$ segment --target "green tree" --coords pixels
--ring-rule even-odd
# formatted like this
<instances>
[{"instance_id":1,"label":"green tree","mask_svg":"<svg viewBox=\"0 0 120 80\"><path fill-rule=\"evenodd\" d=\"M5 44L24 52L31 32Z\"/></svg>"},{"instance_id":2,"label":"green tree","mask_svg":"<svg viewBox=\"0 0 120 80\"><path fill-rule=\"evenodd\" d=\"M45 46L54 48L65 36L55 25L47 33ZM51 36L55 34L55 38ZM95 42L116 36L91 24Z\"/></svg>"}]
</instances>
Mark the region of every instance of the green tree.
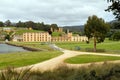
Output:
<instances>
[{"instance_id":1,"label":"green tree","mask_svg":"<svg viewBox=\"0 0 120 80\"><path fill-rule=\"evenodd\" d=\"M112 23L111 24L111 29L120 29L120 21L116 21Z\"/></svg>"},{"instance_id":2,"label":"green tree","mask_svg":"<svg viewBox=\"0 0 120 80\"><path fill-rule=\"evenodd\" d=\"M120 31L115 32L112 36L112 40L119 41L120 39Z\"/></svg>"},{"instance_id":3,"label":"green tree","mask_svg":"<svg viewBox=\"0 0 120 80\"><path fill-rule=\"evenodd\" d=\"M25 29L26 26L24 22L18 21L20 22L16 23L16 27L24 27Z\"/></svg>"},{"instance_id":4,"label":"green tree","mask_svg":"<svg viewBox=\"0 0 120 80\"><path fill-rule=\"evenodd\" d=\"M3 27L4 25L4 24L1 20L0 22L0 27Z\"/></svg>"},{"instance_id":5,"label":"green tree","mask_svg":"<svg viewBox=\"0 0 120 80\"><path fill-rule=\"evenodd\" d=\"M85 35L89 38L87 39L94 38L94 50L96 53L96 43L98 42L99 43L104 41L106 34L109 30L109 25L101 18L96 17L98 16L92 15L94 16L90 16L87 21L87 22L84 27Z\"/></svg>"},{"instance_id":6,"label":"green tree","mask_svg":"<svg viewBox=\"0 0 120 80\"><path fill-rule=\"evenodd\" d=\"M119 21L120 19L120 0L108 0L106 1L113 3L109 6L108 7L105 11L111 12L112 10L113 14L114 16L115 14L115 19L116 17Z\"/></svg>"},{"instance_id":7,"label":"green tree","mask_svg":"<svg viewBox=\"0 0 120 80\"><path fill-rule=\"evenodd\" d=\"M57 30L58 30L58 28L57 24L51 24L50 27L51 28L54 30L52 31Z\"/></svg>"},{"instance_id":8,"label":"green tree","mask_svg":"<svg viewBox=\"0 0 120 80\"><path fill-rule=\"evenodd\" d=\"M8 20L4 23L6 25L4 26L10 27L11 26L11 22L12 21Z\"/></svg>"},{"instance_id":9,"label":"green tree","mask_svg":"<svg viewBox=\"0 0 120 80\"><path fill-rule=\"evenodd\" d=\"M25 23L27 28L31 28L29 27L33 28L35 25L36 24L32 21L28 21L26 22Z\"/></svg>"},{"instance_id":10,"label":"green tree","mask_svg":"<svg viewBox=\"0 0 120 80\"><path fill-rule=\"evenodd\" d=\"M10 32L5 35L5 40L8 39L6 40L11 41L13 38L15 33L12 31Z\"/></svg>"}]
</instances>

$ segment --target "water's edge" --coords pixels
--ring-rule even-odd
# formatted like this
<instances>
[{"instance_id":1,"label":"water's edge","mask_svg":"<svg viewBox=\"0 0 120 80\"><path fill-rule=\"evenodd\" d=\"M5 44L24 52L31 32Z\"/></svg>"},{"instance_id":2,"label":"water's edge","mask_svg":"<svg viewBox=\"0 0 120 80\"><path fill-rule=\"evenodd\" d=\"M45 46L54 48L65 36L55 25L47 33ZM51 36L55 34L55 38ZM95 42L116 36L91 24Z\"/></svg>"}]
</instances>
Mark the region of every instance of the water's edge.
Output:
<instances>
[{"instance_id":1,"label":"water's edge","mask_svg":"<svg viewBox=\"0 0 120 80\"><path fill-rule=\"evenodd\" d=\"M21 47L26 50L31 51L42 51L42 50L34 48L23 46L18 45L9 43L4 43L12 46Z\"/></svg>"}]
</instances>

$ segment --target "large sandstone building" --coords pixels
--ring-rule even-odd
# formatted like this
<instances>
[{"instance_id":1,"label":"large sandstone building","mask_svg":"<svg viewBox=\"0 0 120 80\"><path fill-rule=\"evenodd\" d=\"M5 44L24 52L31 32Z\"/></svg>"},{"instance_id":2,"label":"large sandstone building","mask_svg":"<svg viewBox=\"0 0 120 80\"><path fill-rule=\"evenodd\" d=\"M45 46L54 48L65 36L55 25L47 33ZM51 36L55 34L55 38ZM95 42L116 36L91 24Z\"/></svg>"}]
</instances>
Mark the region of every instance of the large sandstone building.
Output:
<instances>
[{"instance_id":1,"label":"large sandstone building","mask_svg":"<svg viewBox=\"0 0 120 80\"><path fill-rule=\"evenodd\" d=\"M23 42L47 42L51 41L51 34L50 36L48 32L40 32L38 33L23 33Z\"/></svg>"},{"instance_id":2,"label":"large sandstone building","mask_svg":"<svg viewBox=\"0 0 120 80\"><path fill-rule=\"evenodd\" d=\"M13 42L14 41L18 41L29 42L51 42L62 41L60 42L65 41L72 41L76 42L81 41L88 41L88 38L85 36L78 36L80 35L73 36L72 33L71 34L68 30L67 33L63 35L54 37L55 36L51 36L48 32L27 32L22 34L24 35L18 36L14 36ZM57 29L59 30L54 30L58 32L63 32L63 29L61 28Z\"/></svg>"}]
</instances>

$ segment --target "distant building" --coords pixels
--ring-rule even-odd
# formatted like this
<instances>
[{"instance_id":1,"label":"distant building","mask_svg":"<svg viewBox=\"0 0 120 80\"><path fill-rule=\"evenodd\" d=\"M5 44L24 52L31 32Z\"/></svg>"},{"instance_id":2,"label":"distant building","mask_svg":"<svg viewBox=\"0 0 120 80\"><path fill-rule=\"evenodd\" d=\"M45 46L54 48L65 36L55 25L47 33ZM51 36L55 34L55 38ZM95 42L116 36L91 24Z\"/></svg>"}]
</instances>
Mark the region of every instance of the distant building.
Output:
<instances>
[{"instance_id":1,"label":"distant building","mask_svg":"<svg viewBox=\"0 0 120 80\"><path fill-rule=\"evenodd\" d=\"M63 32L63 28L58 27L60 28L56 29L53 29L52 26L50 30L53 32Z\"/></svg>"},{"instance_id":2,"label":"distant building","mask_svg":"<svg viewBox=\"0 0 120 80\"><path fill-rule=\"evenodd\" d=\"M3 28L3 31L9 32L12 31L12 28Z\"/></svg>"},{"instance_id":3,"label":"distant building","mask_svg":"<svg viewBox=\"0 0 120 80\"><path fill-rule=\"evenodd\" d=\"M49 42L53 41L51 42L62 41L60 42L68 41L79 42L83 42L88 41L88 38L85 36L78 36L80 35L76 36L72 36L72 33L69 33L65 35L55 37L51 37L51 34L50 36L48 32L35 32L37 33L31 32L33 33L23 33L23 35L19 36L21 35L15 35L13 39L13 41L17 41L30 42Z\"/></svg>"},{"instance_id":4,"label":"distant building","mask_svg":"<svg viewBox=\"0 0 120 80\"><path fill-rule=\"evenodd\" d=\"M49 42L53 41L51 42L62 41L60 42L68 41L79 42L79 41L83 42L84 41L88 41L88 38L86 36L82 36L76 35L78 36L73 36L73 35L70 31L69 33L69 29L66 34L62 34L61 36L57 36L55 37L51 36L48 32L27 32L22 34L24 35L14 35L13 41L17 41L30 42ZM58 32L63 32L63 28L59 28L57 31ZM55 31L57 30L53 30L52 28L49 30L54 31Z\"/></svg>"},{"instance_id":5,"label":"distant building","mask_svg":"<svg viewBox=\"0 0 120 80\"><path fill-rule=\"evenodd\" d=\"M69 41L78 42L83 42L88 41L88 38L86 36L82 36L76 35L78 36L72 36L72 33L69 33L65 35L60 37L52 37L52 40L50 40L54 42L57 41L63 41L61 42L65 41Z\"/></svg>"},{"instance_id":6,"label":"distant building","mask_svg":"<svg viewBox=\"0 0 120 80\"><path fill-rule=\"evenodd\" d=\"M78 42L83 42L88 41L88 38L85 36L72 36L71 40L72 39L71 41Z\"/></svg>"},{"instance_id":7,"label":"distant building","mask_svg":"<svg viewBox=\"0 0 120 80\"><path fill-rule=\"evenodd\" d=\"M18 42L18 41L21 42L23 41L23 39L22 35L14 35L13 40L11 41Z\"/></svg>"},{"instance_id":8,"label":"distant building","mask_svg":"<svg viewBox=\"0 0 120 80\"><path fill-rule=\"evenodd\" d=\"M0 35L0 40L4 40L5 39L5 35L1 34Z\"/></svg>"}]
</instances>

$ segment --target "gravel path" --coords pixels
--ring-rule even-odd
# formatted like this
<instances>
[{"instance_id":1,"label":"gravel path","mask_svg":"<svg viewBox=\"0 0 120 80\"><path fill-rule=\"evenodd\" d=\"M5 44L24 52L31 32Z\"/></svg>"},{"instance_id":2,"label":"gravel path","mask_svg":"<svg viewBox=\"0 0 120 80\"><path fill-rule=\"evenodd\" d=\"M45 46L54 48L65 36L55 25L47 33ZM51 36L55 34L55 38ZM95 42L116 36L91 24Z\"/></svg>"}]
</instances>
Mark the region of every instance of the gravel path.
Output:
<instances>
[{"instance_id":1,"label":"gravel path","mask_svg":"<svg viewBox=\"0 0 120 80\"><path fill-rule=\"evenodd\" d=\"M91 65L91 63L83 64L70 64L64 63L64 61L65 59L79 55L89 54L94 55L109 56L113 56L120 57L120 55L116 54L109 54L97 53L83 52L79 52L75 51L65 50L60 48L55 45L52 45L52 47L63 52L65 54L63 54L59 56L46 61L36 64L28 66L22 67L23 68L22 69L30 67L32 67L31 70L32 71L40 70L41 71L52 70L58 67L59 66L63 65L64 64L69 65L67 66L75 67L86 66ZM120 60L116 60L118 61L112 61L112 63L115 62L116 63L120 63ZM99 62L97 63L97 61L95 64L99 64L104 62ZM21 69L21 68L17 68L20 69Z\"/></svg>"}]
</instances>

